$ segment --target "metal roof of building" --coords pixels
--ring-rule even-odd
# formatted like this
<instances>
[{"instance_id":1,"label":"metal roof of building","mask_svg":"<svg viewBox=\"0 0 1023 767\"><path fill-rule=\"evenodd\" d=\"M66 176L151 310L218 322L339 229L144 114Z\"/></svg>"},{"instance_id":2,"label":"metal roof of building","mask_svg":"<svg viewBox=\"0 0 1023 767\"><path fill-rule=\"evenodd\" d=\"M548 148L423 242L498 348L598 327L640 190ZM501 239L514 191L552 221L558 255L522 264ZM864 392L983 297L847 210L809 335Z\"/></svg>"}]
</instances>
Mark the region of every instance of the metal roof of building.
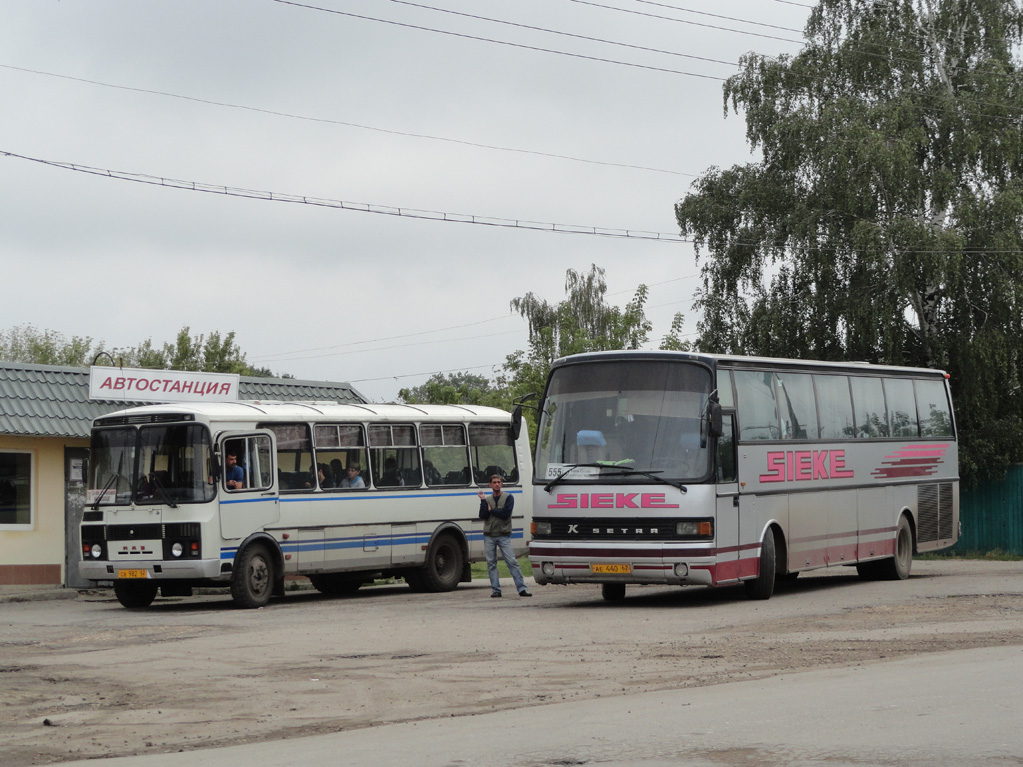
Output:
<instances>
[{"instance_id":1,"label":"metal roof of building","mask_svg":"<svg viewBox=\"0 0 1023 767\"><path fill-rule=\"evenodd\" d=\"M90 400L89 368L68 367L0 361L0 435L71 437L89 437L92 420L98 416L139 403ZM334 401L340 403L366 403L366 398L349 384L326 382L241 376L239 390L241 399L295 401Z\"/></svg>"}]
</instances>

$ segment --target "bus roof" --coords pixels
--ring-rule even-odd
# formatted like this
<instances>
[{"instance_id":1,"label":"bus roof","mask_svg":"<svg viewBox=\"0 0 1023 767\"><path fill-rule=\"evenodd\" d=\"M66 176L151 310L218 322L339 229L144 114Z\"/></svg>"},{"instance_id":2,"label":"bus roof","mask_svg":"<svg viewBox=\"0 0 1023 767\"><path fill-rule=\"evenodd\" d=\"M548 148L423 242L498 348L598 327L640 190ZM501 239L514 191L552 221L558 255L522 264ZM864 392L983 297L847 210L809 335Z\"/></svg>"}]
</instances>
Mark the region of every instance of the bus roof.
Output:
<instances>
[{"instance_id":1,"label":"bus roof","mask_svg":"<svg viewBox=\"0 0 1023 767\"><path fill-rule=\"evenodd\" d=\"M94 421L94 425L112 424L131 416L153 416L192 415L204 420L227 421L286 421L349 420L356 422L376 420L397 422L422 421L461 421L470 418L500 422L510 422L511 414L498 408L470 405L344 404L308 401L294 402L254 401L160 404L135 407L106 414Z\"/></svg>"},{"instance_id":2,"label":"bus roof","mask_svg":"<svg viewBox=\"0 0 1023 767\"><path fill-rule=\"evenodd\" d=\"M560 358L552 363L552 369L567 365L601 361L635 361L639 360L662 361L670 360L699 362L714 367L743 367L798 368L837 372L855 372L903 375L921 375L928 374L940 377L948 377L944 370L903 366L879 365L861 361L841 362L733 355L653 350L618 350L581 353Z\"/></svg>"}]
</instances>

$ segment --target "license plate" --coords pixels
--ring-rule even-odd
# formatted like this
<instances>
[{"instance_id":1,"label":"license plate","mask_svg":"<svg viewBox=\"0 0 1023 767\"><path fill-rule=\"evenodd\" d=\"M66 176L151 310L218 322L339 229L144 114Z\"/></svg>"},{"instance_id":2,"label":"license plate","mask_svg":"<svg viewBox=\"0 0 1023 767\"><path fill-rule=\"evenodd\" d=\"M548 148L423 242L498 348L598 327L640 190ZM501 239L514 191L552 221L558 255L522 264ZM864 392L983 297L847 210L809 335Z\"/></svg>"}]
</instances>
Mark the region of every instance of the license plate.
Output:
<instances>
[{"instance_id":1,"label":"license plate","mask_svg":"<svg viewBox=\"0 0 1023 767\"><path fill-rule=\"evenodd\" d=\"M145 579L149 577L146 569L123 569L118 571L118 578L123 579Z\"/></svg>"},{"instance_id":2,"label":"license plate","mask_svg":"<svg viewBox=\"0 0 1023 767\"><path fill-rule=\"evenodd\" d=\"M631 565L627 564L591 564L591 572L601 574L631 574Z\"/></svg>"}]
</instances>

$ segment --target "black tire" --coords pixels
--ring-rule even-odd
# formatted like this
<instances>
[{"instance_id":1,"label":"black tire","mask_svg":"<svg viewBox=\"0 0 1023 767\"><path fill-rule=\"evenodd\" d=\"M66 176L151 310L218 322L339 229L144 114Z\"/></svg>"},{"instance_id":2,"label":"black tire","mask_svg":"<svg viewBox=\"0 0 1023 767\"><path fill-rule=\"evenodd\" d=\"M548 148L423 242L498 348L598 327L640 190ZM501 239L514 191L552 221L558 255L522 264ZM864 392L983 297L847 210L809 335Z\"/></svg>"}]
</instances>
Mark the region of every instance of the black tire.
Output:
<instances>
[{"instance_id":1,"label":"black tire","mask_svg":"<svg viewBox=\"0 0 1023 767\"><path fill-rule=\"evenodd\" d=\"M906 517L901 516L897 527L895 541L895 553L893 557L881 560L876 563L877 571L877 578L885 580L903 580L908 578L911 570L913 554L913 537L911 528Z\"/></svg>"},{"instance_id":2,"label":"black tire","mask_svg":"<svg viewBox=\"0 0 1023 767\"><path fill-rule=\"evenodd\" d=\"M773 593L776 576L776 548L774 532L769 530L762 541L758 576L752 579L743 582L748 599L763 600L769 599Z\"/></svg>"},{"instance_id":3,"label":"black tire","mask_svg":"<svg viewBox=\"0 0 1023 767\"><path fill-rule=\"evenodd\" d=\"M624 600L626 593L626 583L604 583L600 585L602 598L606 601L620 601Z\"/></svg>"},{"instance_id":4,"label":"black tire","mask_svg":"<svg viewBox=\"0 0 1023 767\"><path fill-rule=\"evenodd\" d=\"M856 566L857 573L861 579L871 581L880 579L881 575L879 566L882 561L876 560L859 563Z\"/></svg>"},{"instance_id":5,"label":"black tire","mask_svg":"<svg viewBox=\"0 0 1023 767\"><path fill-rule=\"evenodd\" d=\"M423 593L427 591L427 585L422 568L417 570L405 572L403 576L411 591L418 593Z\"/></svg>"},{"instance_id":6,"label":"black tire","mask_svg":"<svg viewBox=\"0 0 1023 767\"><path fill-rule=\"evenodd\" d=\"M363 583L363 579L339 574L322 574L308 576L314 588L321 593L331 596L341 596L355 594Z\"/></svg>"},{"instance_id":7,"label":"black tire","mask_svg":"<svg viewBox=\"0 0 1023 767\"><path fill-rule=\"evenodd\" d=\"M464 553L457 539L449 534L442 534L437 537L427 554L426 562L422 570L423 585L425 591L434 592L444 592L454 590L460 581L465 562Z\"/></svg>"},{"instance_id":8,"label":"black tire","mask_svg":"<svg viewBox=\"0 0 1023 767\"><path fill-rule=\"evenodd\" d=\"M152 580L141 580L137 581L123 580L114 580L114 593L119 603L124 607L130 609L136 609L148 607L155 599L158 589L157 583Z\"/></svg>"},{"instance_id":9,"label":"black tire","mask_svg":"<svg viewBox=\"0 0 1023 767\"><path fill-rule=\"evenodd\" d=\"M237 606L245 608L258 608L267 604L272 594L275 582L275 564L265 546L256 544L248 547L235 560L230 589L232 597Z\"/></svg>"}]
</instances>

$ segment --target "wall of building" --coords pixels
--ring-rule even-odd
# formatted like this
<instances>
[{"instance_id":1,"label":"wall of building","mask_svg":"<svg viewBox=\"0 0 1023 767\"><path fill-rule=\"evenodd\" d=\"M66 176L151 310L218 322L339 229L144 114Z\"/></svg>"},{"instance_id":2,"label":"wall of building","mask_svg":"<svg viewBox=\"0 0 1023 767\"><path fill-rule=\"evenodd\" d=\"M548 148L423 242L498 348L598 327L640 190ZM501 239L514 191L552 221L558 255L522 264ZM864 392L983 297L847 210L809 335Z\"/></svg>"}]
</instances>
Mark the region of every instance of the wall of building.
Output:
<instances>
[{"instance_id":1,"label":"wall of building","mask_svg":"<svg viewBox=\"0 0 1023 767\"><path fill-rule=\"evenodd\" d=\"M65 551L65 497L64 446L89 447L88 439L28 437L0 435L0 450L28 451L32 457L32 482L31 495L33 507L32 528L27 530L13 530L0 528L0 585L47 584L59 585L64 583Z\"/></svg>"}]
</instances>

